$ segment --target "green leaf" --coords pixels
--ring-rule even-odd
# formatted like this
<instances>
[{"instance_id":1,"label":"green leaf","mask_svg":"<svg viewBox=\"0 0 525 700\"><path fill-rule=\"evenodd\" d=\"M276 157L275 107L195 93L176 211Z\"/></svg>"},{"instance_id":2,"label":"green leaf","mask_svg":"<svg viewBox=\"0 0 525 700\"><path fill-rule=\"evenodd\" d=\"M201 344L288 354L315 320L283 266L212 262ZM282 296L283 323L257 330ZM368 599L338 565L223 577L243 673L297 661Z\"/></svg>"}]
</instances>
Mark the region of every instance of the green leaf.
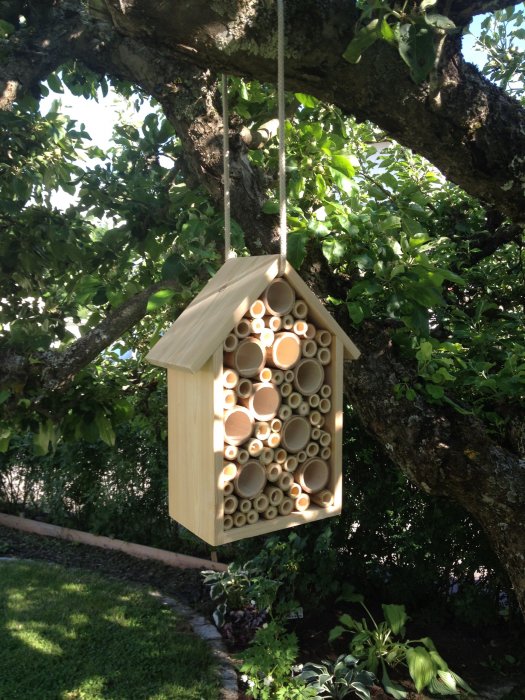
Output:
<instances>
[{"instance_id":1,"label":"green leaf","mask_svg":"<svg viewBox=\"0 0 525 700\"><path fill-rule=\"evenodd\" d=\"M350 179L352 179L355 175L355 168L350 157L346 155L336 154L331 157L331 167L337 170Z\"/></svg>"},{"instance_id":2,"label":"green leaf","mask_svg":"<svg viewBox=\"0 0 525 700\"><path fill-rule=\"evenodd\" d=\"M343 58L350 63L358 63L363 52L373 44L380 37L379 23L379 19L374 19L365 27L359 30L359 31L348 45L343 55Z\"/></svg>"},{"instance_id":3,"label":"green leaf","mask_svg":"<svg viewBox=\"0 0 525 700\"><path fill-rule=\"evenodd\" d=\"M387 692L396 700L403 700L408 696L407 692L403 690L401 686L393 682L388 675L386 667L382 661L383 672L381 681L383 686Z\"/></svg>"},{"instance_id":4,"label":"green leaf","mask_svg":"<svg viewBox=\"0 0 525 700\"><path fill-rule=\"evenodd\" d=\"M2 404L8 399L11 394L11 392L7 390L4 390L0 391L0 404Z\"/></svg>"},{"instance_id":5,"label":"green leaf","mask_svg":"<svg viewBox=\"0 0 525 700\"><path fill-rule=\"evenodd\" d=\"M398 34L398 46L400 55L410 69L410 73L412 78L416 84L420 84L427 79L434 65L436 55L434 41L434 33L430 27L422 25L404 24L399 27Z\"/></svg>"},{"instance_id":6,"label":"green leaf","mask_svg":"<svg viewBox=\"0 0 525 700\"><path fill-rule=\"evenodd\" d=\"M346 632L345 628L339 625L330 630L329 635L328 641L331 642L338 638L342 636L342 634Z\"/></svg>"},{"instance_id":7,"label":"green leaf","mask_svg":"<svg viewBox=\"0 0 525 700\"><path fill-rule=\"evenodd\" d=\"M339 263L344 256L346 252L346 248L344 244L339 240L335 238L330 237L323 240L322 247L323 253L326 258L330 264Z\"/></svg>"},{"instance_id":8,"label":"green leaf","mask_svg":"<svg viewBox=\"0 0 525 700\"><path fill-rule=\"evenodd\" d=\"M161 307L170 301L173 297L175 293L174 291L169 289L160 290L150 296L147 305L147 311L150 312L154 311Z\"/></svg>"},{"instance_id":9,"label":"green leaf","mask_svg":"<svg viewBox=\"0 0 525 700\"><path fill-rule=\"evenodd\" d=\"M433 348L432 343L428 341L422 341L420 344L420 348L416 354L417 360L424 362L428 362L431 360Z\"/></svg>"},{"instance_id":10,"label":"green leaf","mask_svg":"<svg viewBox=\"0 0 525 700\"><path fill-rule=\"evenodd\" d=\"M103 442L110 446L115 446L115 433L112 426L111 421L101 412L97 412L95 416L95 423L97 427L100 438Z\"/></svg>"},{"instance_id":11,"label":"green leaf","mask_svg":"<svg viewBox=\"0 0 525 700\"><path fill-rule=\"evenodd\" d=\"M436 668L427 650L423 647L408 648L406 654L406 658L410 675L415 683L416 689L420 692L425 688L436 675Z\"/></svg>"},{"instance_id":12,"label":"green leaf","mask_svg":"<svg viewBox=\"0 0 525 700\"><path fill-rule=\"evenodd\" d=\"M444 388L440 386L435 384L429 384L431 383L425 385L425 390L432 398L437 400L443 398L445 393Z\"/></svg>"},{"instance_id":13,"label":"green leaf","mask_svg":"<svg viewBox=\"0 0 525 700\"><path fill-rule=\"evenodd\" d=\"M306 253L306 244L309 237L308 231L304 228L299 230L290 232L288 235L287 248L287 256L289 261L296 270L300 269Z\"/></svg>"},{"instance_id":14,"label":"green leaf","mask_svg":"<svg viewBox=\"0 0 525 700\"><path fill-rule=\"evenodd\" d=\"M362 306L357 302L347 302L347 306L348 312L353 322L357 325L363 320L364 316L364 311Z\"/></svg>"},{"instance_id":15,"label":"green leaf","mask_svg":"<svg viewBox=\"0 0 525 700\"><path fill-rule=\"evenodd\" d=\"M54 427L51 421L48 420L44 423L40 423L38 433L34 434L33 439L33 445L35 453L39 456L43 456L46 455L49 449L49 443L54 441Z\"/></svg>"},{"instance_id":16,"label":"green leaf","mask_svg":"<svg viewBox=\"0 0 525 700\"><path fill-rule=\"evenodd\" d=\"M404 605L399 605L391 604L389 605L383 604L382 607L385 619L395 635L399 635L403 631L408 618Z\"/></svg>"},{"instance_id":17,"label":"green leaf","mask_svg":"<svg viewBox=\"0 0 525 700\"><path fill-rule=\"evenodd\" d=\"M381 38L391 44L395 44L395 34L391 26L390 26L385 18L383 18L380 25L379 30L379 34Z\"/></svg>"},{"instance_id":18,"label":"green leaf","mask_svg":"<svg viewBox=\"0 0 525 700\"><path fill-rule=\"evenodd\" d=\"M0 19L0 36L6 37L13 33L15 29L14 25L9 22L5 20Z\"/></svg>"},{"instance_id":19,"label":"green leaf","mask_svg":"<svg viewBox=\"0 0 525 700\"><path fill-rule=\"evenodd\" d=\"M279 202L276 200L267 200L261 207L262 212L266 214L279 214Z\"/></svg>"},{"instance_id":20,"label":"green leaf","mask_svg":"<svg viewBox=\"0 0 525 700\"><path fill-rule=\"evenodd\" d=\"M50 88L54 92L59 93L63 93L63 86L61 81L55 73L51 73L47 78L47 82Z\"/></svg>"},{"instance_id":21,"label":"green leaf","mask_svg":"<svg viewBox=\"0 0 525 700\"><path fill-rule=\"evenodd\" d=\"M455 29L456 27L455 23L447 17L443 15L439 14L425 14L424 17L425 22L430 26L447 31Z\"/></svg>"},{"instance_id":22,"label":"green leaf","mask_svg":"<svg viewBox=\"0 0 525 700\"><path fill-rule=\"evenodd\" d=\"M295 97L299 102L299 103L308 108L315 108L319 104L319 100L309 95L302 93L295 93Z\"/></svg>"}]
</instances>

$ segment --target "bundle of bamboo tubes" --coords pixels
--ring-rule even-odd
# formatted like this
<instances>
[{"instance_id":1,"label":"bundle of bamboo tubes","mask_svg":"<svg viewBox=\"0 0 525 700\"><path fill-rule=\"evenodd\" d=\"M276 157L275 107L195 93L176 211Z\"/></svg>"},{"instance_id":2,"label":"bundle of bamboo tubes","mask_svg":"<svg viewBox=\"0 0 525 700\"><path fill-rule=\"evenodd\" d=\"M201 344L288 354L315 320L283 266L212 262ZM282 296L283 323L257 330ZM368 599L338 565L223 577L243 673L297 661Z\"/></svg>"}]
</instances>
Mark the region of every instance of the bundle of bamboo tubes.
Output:
<instances>
[{"instance_id":1,"label":"bundle of bamboo tubes","mask_svg":"<svg viewBox=\"0 0 525 700\"><path fill-rule=\"evenodd\" d=\"M297 299L293 288L283 278L275 278L224 341L223 381L224 391L224 465L220 481L224 497L224 529L252 524L263 518L268 520L315 508L325 508L333 504L333 493L327 488L330 483L332 435L328 427L331 410L331 387L327 379L327 370L330 366L332 334L328 331L316 328L310 319L308 305L301 299Z\"/></svg>"}]
</instances>

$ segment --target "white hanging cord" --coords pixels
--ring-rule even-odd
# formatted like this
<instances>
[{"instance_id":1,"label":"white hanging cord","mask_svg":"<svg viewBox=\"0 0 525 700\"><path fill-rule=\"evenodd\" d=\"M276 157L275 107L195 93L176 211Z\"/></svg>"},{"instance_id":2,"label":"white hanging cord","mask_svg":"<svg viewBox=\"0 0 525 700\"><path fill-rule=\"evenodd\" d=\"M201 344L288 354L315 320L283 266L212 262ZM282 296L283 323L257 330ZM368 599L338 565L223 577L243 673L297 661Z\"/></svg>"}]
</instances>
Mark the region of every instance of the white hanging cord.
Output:
<instances>
[{"instance_id":1,"label":"white hanging cord","mask_svg":"<svg viewBox=\"0 0 525 700\"><path fill-rule=\"evenodd\" d=\"M279 144L279 203L280 225L280 236L281 274L284 273L286 263L287 251L287 228L286 195L285 152L285 101L284 78L284 45L285 41L284 26L284 0L277 0L278 47L278 74L277 78L278 100Z\"/></svg>"},{"instance_id":2,"label":"white hanging cord","mask_svg":"<svg viewBox=\"0 0 525 700\"><path fill-rule=\"evenodd\" d=\"M235 256L231 248L231 213L230 190L230 163L229 140L229 118L227 88L227 76L223 73L221 86L223 119L223 179L224 201L224 236L225 260Z\"/></svg>"}]
</instances>

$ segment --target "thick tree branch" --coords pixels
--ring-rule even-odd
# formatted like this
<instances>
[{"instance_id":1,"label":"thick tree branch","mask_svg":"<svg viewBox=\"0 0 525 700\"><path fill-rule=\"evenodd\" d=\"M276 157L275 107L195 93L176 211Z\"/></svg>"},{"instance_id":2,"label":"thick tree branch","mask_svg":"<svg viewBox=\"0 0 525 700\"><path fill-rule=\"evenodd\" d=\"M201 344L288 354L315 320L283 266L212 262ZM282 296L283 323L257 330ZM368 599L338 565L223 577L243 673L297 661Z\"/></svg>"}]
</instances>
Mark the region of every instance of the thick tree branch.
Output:
<instances>
[{"instance_id":1,"label":"thick tree branch","mask_svg":"<svg viewBox=\"0 0 525 700\"><path fill-rule=\"evenodd\" d=\"M441 2L438 6L440 11L448 14L453 21L459 26L466 26L474 16L488 13L518 5L517 0L456 0L451 5L447 2Z\"/></svg>"}]
</instances>

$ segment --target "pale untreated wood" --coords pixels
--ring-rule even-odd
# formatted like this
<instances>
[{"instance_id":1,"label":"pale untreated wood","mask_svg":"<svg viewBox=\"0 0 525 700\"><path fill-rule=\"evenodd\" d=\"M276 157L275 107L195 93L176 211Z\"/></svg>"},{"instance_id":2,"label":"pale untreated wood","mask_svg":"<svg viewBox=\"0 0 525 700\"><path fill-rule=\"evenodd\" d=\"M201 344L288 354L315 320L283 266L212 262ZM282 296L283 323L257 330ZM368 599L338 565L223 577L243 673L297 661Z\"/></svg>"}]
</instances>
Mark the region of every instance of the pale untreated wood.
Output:
<instances>
[{"instance_id":1,"label":"pale untreated wood","mask_svg":"<svg viewBox=\"0 0 525 700\"><path fill-rule=\"evenodd\" d=\"M0 513L0 525L23 531L45 536L57 538L107 549L119 551L138 558L156 560L173 567L182 568L212 569L218 571L223 571L227 570L227 565L216 561L212 561L129 542L96 535L77 530L40 522L25 518Z\"/></svg>"},{"instance_id":2,"label":"pale untreated wood","mask_svg":"<svg viewBox=\"0 0 525 700\"><path fill-rule=\"evenodd\" d=\"M343 429L343 346L340 336L333 336L331 347L332 358L330 363L325 369L326 383L330 385L332 389L331 401L332 405L331 411L326 416L325 428L332 436L330 467L330 479L327 488L334 493L333 509L336 513L340 513L342 506L342 451Z\"/></svg>"}]
</instances>

